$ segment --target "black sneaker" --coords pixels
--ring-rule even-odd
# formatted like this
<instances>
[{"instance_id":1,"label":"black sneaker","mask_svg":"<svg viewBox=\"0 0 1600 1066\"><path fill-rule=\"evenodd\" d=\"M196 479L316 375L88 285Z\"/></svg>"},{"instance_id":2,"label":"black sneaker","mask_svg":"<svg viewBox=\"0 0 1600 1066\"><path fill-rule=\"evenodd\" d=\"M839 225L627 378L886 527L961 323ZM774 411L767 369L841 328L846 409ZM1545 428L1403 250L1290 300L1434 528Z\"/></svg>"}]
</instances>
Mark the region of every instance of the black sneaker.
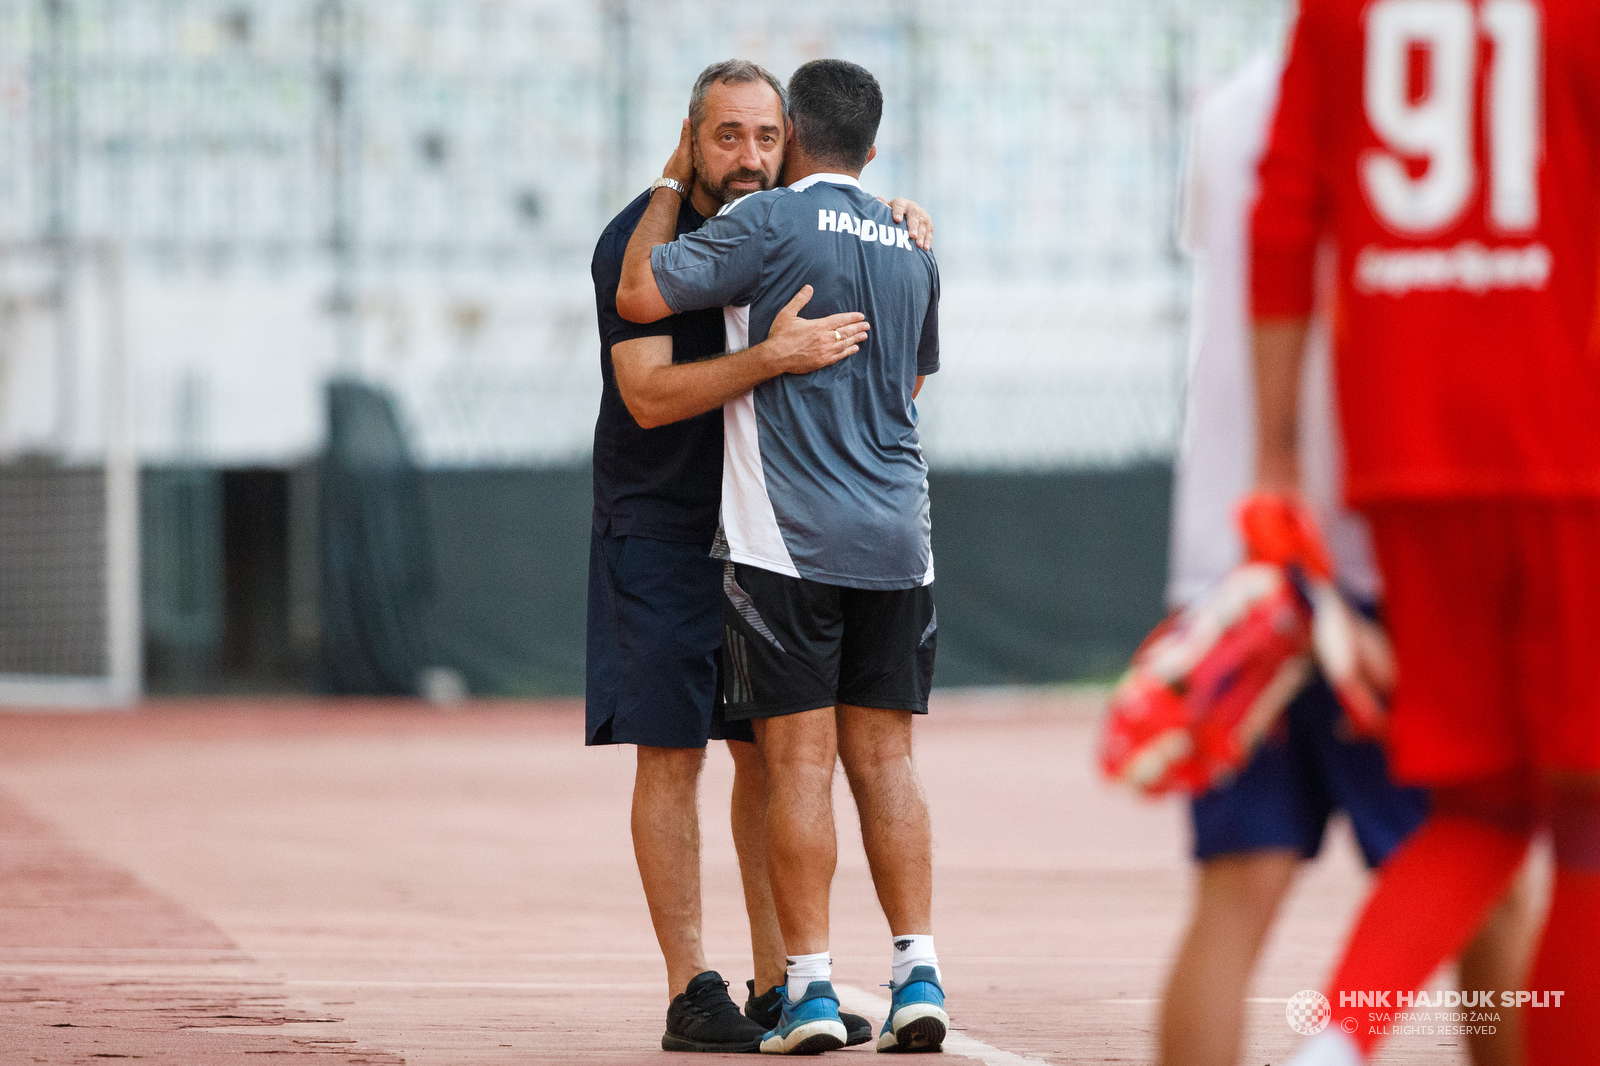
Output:
<instances>
[{"instance_id":1,"label":"black sneaker","mask_svg":"<svg viewBox=\"0 0 1600 1066\"><path fill-rule=\"evenodd\" d=\"M784 985L775 986L758 998L755 993L755 981L751 979L746 982L749 993L744 1009L744 1016L763 1027L763 1032L771 1030L778 1024L781 1008L780 1000L786 990ZM846 1046L855 1046L872 1040L872 1023L867 1019L858 1015L841 1011L839 1016L847 1031Z\"/></svg>"},{"instance_id":2,"label":"black sneaker","mask_svg":"<svg viewBox=\"0 0 1600 1066\"><path fill-rule=\"evenodd\" d=\"M727 993L728 984L716 971L706 971L693 978L684 993L674 998L667 1013L667 1027L660 1046L666 1051L757 1053L766 1028L745 1017Z\"/></svg>"}]
</instances>

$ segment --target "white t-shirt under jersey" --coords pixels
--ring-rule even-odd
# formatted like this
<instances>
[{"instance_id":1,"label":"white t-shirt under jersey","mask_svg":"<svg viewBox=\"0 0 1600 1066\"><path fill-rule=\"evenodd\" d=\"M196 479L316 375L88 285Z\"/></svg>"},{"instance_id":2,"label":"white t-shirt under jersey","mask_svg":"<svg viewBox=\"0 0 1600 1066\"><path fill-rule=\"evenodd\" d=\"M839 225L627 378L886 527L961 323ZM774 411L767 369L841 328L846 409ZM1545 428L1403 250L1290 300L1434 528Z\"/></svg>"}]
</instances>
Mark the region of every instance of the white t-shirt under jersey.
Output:
<instances>
[{"instance_id":1,"label":"white t-shirt under jersey","mask_svg":"<svg viewBox=\"0 0 1600 1066\"><path fill-rule=\"evenodd\" d=\"M1198 262L1192 314L1186 417L1175 480L1168 601L1178 607L1203 595L1243 559L1243 546L1234 521L1234 508L1253 483L1255 456L1255 412L1250 347L1248 235L1257 186L1257 170L1275 108L1282 63L1263 55L1205 98L1194 118L1182 198L1181 241ZM1342 505L1342 445L1338 437L1327 327L1319 316L1313 323L1302 382L1301 415L1302 491L1318 518L1339 572L1339 583L1352 595L1375 601L1380 586L1365 521Z\"/></svg>"}]
</instances>

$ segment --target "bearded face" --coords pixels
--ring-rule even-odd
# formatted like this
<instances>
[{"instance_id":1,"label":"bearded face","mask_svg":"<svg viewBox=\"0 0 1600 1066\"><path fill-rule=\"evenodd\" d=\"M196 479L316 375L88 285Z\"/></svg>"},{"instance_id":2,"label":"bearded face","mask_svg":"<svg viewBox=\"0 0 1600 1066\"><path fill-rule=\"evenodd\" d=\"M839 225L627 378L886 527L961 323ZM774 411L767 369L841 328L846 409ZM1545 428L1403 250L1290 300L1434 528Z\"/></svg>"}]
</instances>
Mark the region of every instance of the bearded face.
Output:
<instances>
[{"instance_id":1,"label":"bearded face","mask_svg":"<svg viewBox=\"0 0 1600 1066\"><path fill-rule=\"evenodd\" d=\"M749 194L776 187L782 165L784 132L783 104L775 90L763 81L731 83L725 81L712 85L706 95L698 126L693 132L693 157L696 191L720 206Z\"/></svg>"},{"instance_id":2,"label":"bearded face","mask_svg":"<svg viewBox=\"0 0 1600 1066\"><path fill-rule=\"evenodd\" d=\"M694 148L695 181L704 192L719 204L725 204L751 193L771 189L777 182L777 164L770 172L748 168L735 162L720 176L712 173L701 145L697 137Z\"/></svg>"}]
</instances>

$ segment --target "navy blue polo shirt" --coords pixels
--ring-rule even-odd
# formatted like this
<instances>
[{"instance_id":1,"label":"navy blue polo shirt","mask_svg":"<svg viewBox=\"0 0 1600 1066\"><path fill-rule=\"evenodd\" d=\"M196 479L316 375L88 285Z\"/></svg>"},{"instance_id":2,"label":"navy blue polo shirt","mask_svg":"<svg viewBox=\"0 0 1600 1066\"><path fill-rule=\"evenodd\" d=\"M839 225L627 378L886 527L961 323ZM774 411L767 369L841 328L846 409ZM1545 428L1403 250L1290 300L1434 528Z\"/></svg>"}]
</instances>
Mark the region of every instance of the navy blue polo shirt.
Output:
<instances>
[{"instance_id":1,"label":"navy blue polo shirt","mask_svg":"<svg viewBox=\"0 0 1600 1066\"><path fill-rule=\"evenodd\" d=\"M600 536L634 536L704 545L708 552L717 531L722 472L723 416L720 409L658 428L642 429L625 407L617 386L612 359L613 344L642 337L671 335L673 363L693 362L725 353L724 323L721 308L691 311L648 324L626 322L616 311L616 298L626 246L650 199L648 191L632 202L608 226L597 243L590 269L596 294L601 347L602 397L595 431L593 467L593 531ZM677 219L676 236L698 230L706 220L685 200Z\"/></svg>"}]
</instances>

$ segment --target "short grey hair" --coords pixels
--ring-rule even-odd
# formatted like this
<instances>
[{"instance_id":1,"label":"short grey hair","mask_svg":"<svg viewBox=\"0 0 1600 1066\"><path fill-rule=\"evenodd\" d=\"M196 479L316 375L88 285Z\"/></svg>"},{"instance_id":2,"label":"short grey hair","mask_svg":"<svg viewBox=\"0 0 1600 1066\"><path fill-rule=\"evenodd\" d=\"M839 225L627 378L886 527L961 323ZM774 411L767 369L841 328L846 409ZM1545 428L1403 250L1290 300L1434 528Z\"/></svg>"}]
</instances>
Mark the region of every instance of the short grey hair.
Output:
<instances>
[{"instance_id":1,"label":"short grey hair","mask_svg":"<svg viewBox=\"0 0 1600 1066\"><path fill-rule=\"evenodd\" d=\"M691 133L696 134L705 117L706 109L706 98L711 87L718 83L741 84L763 81L773 89L778 98L780 115L785 113L787 108L787 95L783 86L777 78L763 67L751 61L736 59L730 59L708 66L697 78L692 91L689 110Z\"/></svg>"}]
</instances>

